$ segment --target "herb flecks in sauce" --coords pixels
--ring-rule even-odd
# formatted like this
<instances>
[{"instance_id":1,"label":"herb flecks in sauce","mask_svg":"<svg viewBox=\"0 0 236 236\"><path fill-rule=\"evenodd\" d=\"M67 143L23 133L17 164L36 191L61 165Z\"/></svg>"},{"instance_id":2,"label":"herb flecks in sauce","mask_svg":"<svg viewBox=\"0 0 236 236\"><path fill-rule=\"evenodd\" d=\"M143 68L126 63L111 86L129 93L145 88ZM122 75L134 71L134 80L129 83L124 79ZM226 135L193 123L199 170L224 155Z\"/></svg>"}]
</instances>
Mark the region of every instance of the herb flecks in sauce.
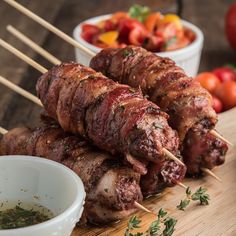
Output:
<instances>
[{"instance_id":1,"label":"herb flecks in sauce","mask_svg":"<svg viewBox=\"0 0 236 236\"><path fill-rule=\"evenodd\" d=\"M0 229L13 229L30 226L33 225L46 221L52 218L52 214L49 214L49 210L47 210L48 214L38 211L40 210L29 209L25 209L17 205L13 208L12 208L0 211Z\"/></svg>"}]
</instances>

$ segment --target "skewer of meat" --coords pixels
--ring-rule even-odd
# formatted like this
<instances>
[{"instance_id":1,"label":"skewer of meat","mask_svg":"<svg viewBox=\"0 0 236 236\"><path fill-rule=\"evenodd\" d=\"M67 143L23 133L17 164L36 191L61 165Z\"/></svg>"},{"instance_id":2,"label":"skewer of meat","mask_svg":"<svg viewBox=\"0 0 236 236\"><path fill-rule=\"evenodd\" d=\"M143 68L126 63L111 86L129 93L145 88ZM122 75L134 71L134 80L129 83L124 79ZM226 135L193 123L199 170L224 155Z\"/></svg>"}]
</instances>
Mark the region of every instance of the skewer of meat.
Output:
<instances>
[{"instance_id":1,"label":"skewer of meat","mask_svg":"<svg viewBox=\"0 0 236 236\"><path fill-rule=\"evenodd\" d=\"M167 160L163 165L154 165L153 163L148 166L148 171L146 175L141 177L141 188L142 192L145 197L152 195L155 195L159 193L166 187L171 187L176 184L186 189L188 187L181 183L185 175L187 169L183 166L178 164L171 160ZM35 96L16 85L11 82L4 77L0 76L0 83L4 84L7 87L21 95L30 100L41 107L43 106L40 100ZM149 211L143 208L140 204L136 203L137 207L142 210ZM45 114L43 117L45 118ZM49 120L48 118L47 116L47 120Z\"/></svg>"},{"instance_id":2,"label":"skewer of meat","mask_svg":"<svg viewBox=\"0 0 236 236\"><path fill-rule=\"evenodd\" d=\"M118 84L89 68L76 63L65 63L55 67L46 73L38 80L37 89L40 98L46 110L51 117L58 121L64 130L77 133L88 138L96 145L102 149L109 151L113 154L125 154L126 160L138 171L144 175L147 171L146 167L149 161L153 162L159 165L165 160L164 155L170 150L174 153L178 153L178 138L175 131L170 128L166 120L168 116L164 113L155 105L144 98L139 90L133 90L128 86ZM23 54L13 47L2 40L0 40L1 45L25 61L30 62L40 71L45 72L47 70ZM181 165L181 161L173 156Z\"/></svg>"},{"instance_id":3,"label":"skewer of meat","mask_svg":"<svg viewBox=\"0 0 236 236\"><path fill-rule=\"evenodd\" d=\"M169 114L171 127L177 130L180 138L182 153L189 172L187 173L195 175L206 169L211 169L216 166L224 163L225 155L228 148L226 143L213 136L210 131L215 125L217 121L217 116L212 107L211 100L211 96L197 81L192 78L187 77L183 70L177 66L171 59L166 58L162 58L140 47L129 46L121 49L104 49L93 58L90 63L91 67L98 71L100 71L114 80L124 84L128 84L133 87L140 87L144 93L149 96L149 99L159 105L161 109Z\"/></svg>"},{"instance_id":4,"label":"skewer of meat","mask_svg":"<svg viewBox=\"0 0 236 236\"><path fill-rule=\"evenodd\" d=\"M189 169L188 172L191 173L196 173L199 168L199 157L202 157L203 160L208 159L208 164L209 162L211 168L213 168L215 164L214 161L218 159L220 160L224 158L224 153L226 153L227 148L224 142L219 140L209 133L205 134L205 135L199 132L191 132L187 139L188 141L184 148L183 152L185 157L185 160L188 164ZM7 26L7 30L30 47L35 50L41 55L50 61L54 64L59 64L62 62L56 58L52 54L48 55L49 53L26 36L11 26ZM215 174L205 167L201 167L202 171L212 176L218 180L221 180ZM51 56L53 59L52 61Z\"/></svg>"},{"instance_id":5,"label":"skewer of meat","mask_svg":"<svg viewBox=\"0 0 236 236\"><path fill-rule=\"evenodd\" d=\"M96 54L87 48L82 45L71 37L60 30L48 22L31 11L22 5L13 0L3 0L7 3L16 9L30 18L41 25L45 28L57 35L59 37L66 41L68 43L75 47L80 49L92 57L96 55ZM223 141L228 143L231 144L231 143L214 130L210 130L212 135L217 137Z\"/></svg>"},{"instance_id":6,"label":"skewer of meat","mask_svg":"<svg viewBox=\"0 0 236 236\"><path fill-rule=\"evenodd\" d=\"M16 128L8 131L0 127L0 132L4 135L0 143L0 155L30 155L42 157L58 162L67 166L80 176L84 184L86 192L86 198L84 214L84 220L94 224L107 223L119 220L135 212L136 208L136 203L139 204L143 198L139 184L140 180L140 174L136 173L130 168L123 165L108 154L99 151L93 148L83 139L64 132L58 125L53 124L32 129L26 128Z\"/></svg>"}]
</instances>

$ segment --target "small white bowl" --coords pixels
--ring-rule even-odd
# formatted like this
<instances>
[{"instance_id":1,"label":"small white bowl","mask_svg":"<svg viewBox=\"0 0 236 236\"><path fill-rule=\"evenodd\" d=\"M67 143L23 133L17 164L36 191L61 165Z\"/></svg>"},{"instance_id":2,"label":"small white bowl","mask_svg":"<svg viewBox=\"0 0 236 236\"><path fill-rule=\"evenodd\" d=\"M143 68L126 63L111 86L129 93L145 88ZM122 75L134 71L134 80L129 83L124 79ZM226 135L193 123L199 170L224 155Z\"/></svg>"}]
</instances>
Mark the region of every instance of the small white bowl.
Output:
<instances>
[{"instance_id":1,"label":"small white bowl","mask_svg":"<svg viewBox=\"0 0 236 236\"><path fill-rule=\"evenodd\" d=\"M73 171L59 163L38 157L24 156L0 156L0 203L13 202L19 201L25 203L31 203L45 207L50 210L54 214L53 218L42 223L26 227L15 229L0 230L0 236L70 236L75 225L79 220L82 214L85 195L84 187L82 182L78 176Z\"/></svg>"},{"instance_id":2,"label":"small white bowl","mask_svg":"<svg viewBox=\"0 0 236 236\"><path fill-rule=\"evenodd\" d=\"M193 31L196 35L196 39L191 44L186 47L177 50L166 52L161 52L156 54L163 57L168 57L175 61L177 65L184 69L188 76L196 76L199 68L199 64L203 45L203 33L199 28L192 24L186 21L181 20L183 26ZM104 15L92 18L89 19L81 23L74 29L73 34L74 39L95 53L98 53L101 49L85 41L81 36L81 28L82 24L87 23L92 24L96 24L100 21L108 19L112 15ZM89 55L77 48L75 49L76 61L88 66L91 59Z\"/></svg>"}]
</instances>

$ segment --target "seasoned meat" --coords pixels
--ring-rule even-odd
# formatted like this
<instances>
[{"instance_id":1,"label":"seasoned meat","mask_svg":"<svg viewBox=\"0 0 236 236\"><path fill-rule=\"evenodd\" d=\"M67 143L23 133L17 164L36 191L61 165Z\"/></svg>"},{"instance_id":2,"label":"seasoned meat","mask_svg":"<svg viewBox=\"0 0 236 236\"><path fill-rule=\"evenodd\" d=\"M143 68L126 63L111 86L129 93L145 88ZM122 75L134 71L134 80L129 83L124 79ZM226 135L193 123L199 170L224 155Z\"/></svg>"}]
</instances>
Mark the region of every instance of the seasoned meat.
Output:
<instances>
[{"instance_id":1,"label":"seasoned meat","mask_svg":"<svg viewBox=\"0 0 236 236\"><path fill-rule=\"evenodd\" d=\"M6 155L19 154L41 156L61 163L67 166L80 176L84 184L86 192L86 198L85 213L87 221L94 223L105 223L118 220L126 216L135 211L134 201L142 202L142 194L139 185L140 175L128 167L123 166L108 154L97 151L88 146L87 142L83 139L64 132L62 129L56 126L48 126L31 130L27 128L17 128L10 131L6 134L0 142L0 155Z\"/></svg>"},{"instance_id":2,"label":"seasoned meat","mask_svg":"<svg viewBox=\"0 0 236 236\"><path fill-rule=\"evenodd\" d=\"M160 110L158 106L144 98L139 89L133 89L126 85L118 84L102 75L89 68L76 63L62 63L61 65L56 66L40 77L37 83L37 93L50 117L54 118L61 126L65 130L85 137L92 143L98 147L120 157L133 157L125 159L133 165L133 168L143 174L147 173L146 167L148 162L161 163L165 158L162 148L166 148L174 154L178 153L178 148L179 142L176 131L172 130L167 122L168 115Z\"/></svg>"},{"instance_id":3,"label":"seasoned meat","mask_svg":"<svg viewBox=\"0 0 236 236\"><path fill-rule=\"evenodd\" d=\"M170 58L163 58L140 47L128 46L121 49L104 49L91 60L90 66L97 71L101 72L110 78L123 84L127 84L134 88L141 88L142 92L152 101L158 105L164 111L170 116L169 123L172 128L178 131L181 146L182 154L188 167L187 170L189 174L195 174L200 171L201 167L212 168L216 165L222 164L227 150L227 144L220 142L220 145L213 145L213 143L219 143L218 139L209 134L209 130L213 128L217 121L217 117L212 107L211 95L195 80L187 76L181 68L176 65ZM203 140L199 139L199 135L194 133L197 128L198 131L201 125L201 132L204 137L204 141L208 145L203 145ZM218 151L220 146L224 147L222 152ZM214 152L214 156L208 154ZM201 161L199 161L199 156L201 156Z\"/></svg>"}]
</instances>

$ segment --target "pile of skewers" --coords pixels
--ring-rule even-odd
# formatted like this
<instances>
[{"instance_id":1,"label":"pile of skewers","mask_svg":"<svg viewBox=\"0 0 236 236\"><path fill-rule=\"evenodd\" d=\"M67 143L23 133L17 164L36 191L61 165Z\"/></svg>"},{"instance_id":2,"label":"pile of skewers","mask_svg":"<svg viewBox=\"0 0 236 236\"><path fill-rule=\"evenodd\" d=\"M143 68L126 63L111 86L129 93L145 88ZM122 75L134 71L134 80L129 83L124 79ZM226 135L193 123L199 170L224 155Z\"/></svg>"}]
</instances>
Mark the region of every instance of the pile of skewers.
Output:
<instances>
[{"instance_id":1,"label":"pile of skewers","mask_svg":"<svg viewBox=\"0 0 236 236\"><path fill-rule=\"evenodd\" d=\"M182 182L186 173L192 176L201 175L207 173L218 179L211 170L215 167L224 163L226 153L228 149L227 141L214 130L217 120L217 116L211 106L211 98L208 92L204 89L193 79L186 76L183 70L176 66L172 60L159 57L141 48L129 46L122 49L105 49L96 55L50 24L14 1L10 0L3 0L61 37L74 46L78 47L94 57L91 61L90 68L74 62L63 63L31 41L15 29L9 25L8 30L51 61L55 66L49 70L40 65L7 43L0 39L0 45L31 65L43 74L37 81L36 89L39 99L30 94L2 77L0 77L0 82L28 98L45 109L42 119L42 125L36 129L18 128L8 131L1 128L0 132L4 135L0 143L0 155L6 155L19 154L39 156L60 162L75 171L82 179L87 193L84 218L91 223L106 223L120 219L134 212L138 208L149 211L141 205L143 198L161 192L164 188L173 186L177 184L186 188Z\"/></svg>"}]
</instances>

